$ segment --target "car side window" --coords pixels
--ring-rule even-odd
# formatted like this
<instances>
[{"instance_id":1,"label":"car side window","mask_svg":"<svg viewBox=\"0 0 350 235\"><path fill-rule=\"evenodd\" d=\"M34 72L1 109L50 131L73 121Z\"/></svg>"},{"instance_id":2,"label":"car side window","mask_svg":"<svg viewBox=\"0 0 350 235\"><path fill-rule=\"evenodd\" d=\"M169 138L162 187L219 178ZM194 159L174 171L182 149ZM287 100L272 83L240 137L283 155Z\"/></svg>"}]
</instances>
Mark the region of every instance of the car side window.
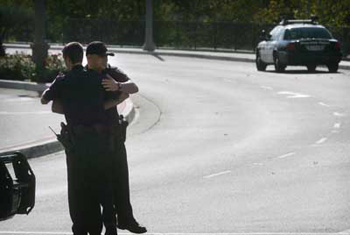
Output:
<instances>
[{"instance_id":1,"label":"car side window","mask_svg":"<svg viewBox=\"0 0 350 235\"><path fill-rule=\"evenodd\" d=\"M289 29L288 29L286 30L285 31L284 36L284 40L291 40L291 34Z\"/></svg>"}]
</instances>

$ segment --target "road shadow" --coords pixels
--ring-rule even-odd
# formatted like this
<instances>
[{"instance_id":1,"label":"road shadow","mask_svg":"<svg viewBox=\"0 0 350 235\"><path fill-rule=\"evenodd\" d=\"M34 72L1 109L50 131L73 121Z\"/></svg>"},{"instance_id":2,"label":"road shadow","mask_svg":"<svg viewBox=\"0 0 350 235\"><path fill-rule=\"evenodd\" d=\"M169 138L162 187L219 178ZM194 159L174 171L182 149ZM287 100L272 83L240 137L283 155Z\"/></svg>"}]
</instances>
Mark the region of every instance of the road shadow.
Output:
<instances>
[{"instance_id":1,"label":"road shadow","mask_svg":"<svg viewBox=\"0 0 350 235\"><path fill-rule=\"evenodd\" d=\"M148 53L153 56L159 60L163 62L166 61L157 53Z\"/></svg>"},{"instance_id":2,"label":"road shadow","mask_svg":"<svg viewBox=\"0 0 350 235\"><path fill-rule=\"evenodd\" d=\"M342 74L342 73L338 71L339 72L332 72L332 73L327 71L323 71L317 70L313 72L310 72L306 70L298 70L294 69L292 70L286 70L283 72L277 72L274 70L266 70L265 72L271 73L286 74L292 74L290 75L301 74L309 75L320 74Z\"/></svg>"},{"instance_id":3,"label":"road shadow","mask_svg":"<svg viewBox=\"0 0 350 235\"><path fill-rule=\"evenodd\" d=\"M18 95L18 97L23 98L37 98L38 96L38 94L34 95Z\"/></svg>"}]
</instances>

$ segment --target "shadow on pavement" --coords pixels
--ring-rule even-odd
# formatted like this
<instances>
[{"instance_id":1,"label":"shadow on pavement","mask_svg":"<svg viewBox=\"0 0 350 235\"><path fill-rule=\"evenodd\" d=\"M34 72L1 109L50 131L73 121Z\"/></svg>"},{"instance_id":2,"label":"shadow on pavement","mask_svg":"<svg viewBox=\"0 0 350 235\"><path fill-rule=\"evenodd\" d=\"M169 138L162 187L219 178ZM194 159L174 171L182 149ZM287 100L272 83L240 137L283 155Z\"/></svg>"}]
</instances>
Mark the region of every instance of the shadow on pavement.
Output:
<instances>
[{"instance_id":1,"label":"shadow on pavement","mask_svg":"<svg viewBox=\"0 0 350 235\"><path fill-rule=\"evenodd\" d=\"M163 62L165 61L159 54L155 53L150 53L151 55L155 57L159 60Z\"/></svg>"},{"instance_id":2,"label":"shadow on pavement","mask_svg":"<svg viewBox=\"0 0 350 235\"><path fill-rule=\"evenodd\" d=\"M304 75L311 74L309 75L316 74L342 74L342 73L338 71L339 72L331 73L327 71L317 71L317 70L314 72L309 72L306 70L287 70L283 72L281 72L278 74L306 74ZM267 70L264 72L272 73L279 73L273 70Z\"/></svg>"}]
</instances>

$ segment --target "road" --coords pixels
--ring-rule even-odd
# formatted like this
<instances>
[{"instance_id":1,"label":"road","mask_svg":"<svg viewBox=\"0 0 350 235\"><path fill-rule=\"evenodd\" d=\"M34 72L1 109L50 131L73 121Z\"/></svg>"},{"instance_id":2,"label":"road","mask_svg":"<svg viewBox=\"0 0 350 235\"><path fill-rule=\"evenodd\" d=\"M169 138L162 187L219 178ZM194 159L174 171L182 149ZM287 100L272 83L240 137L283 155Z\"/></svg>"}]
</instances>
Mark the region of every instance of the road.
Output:
<instances>
[{"instance_id":1,"label":"road","mask_svg":"<svg viewBox=\"0 0 350 235\"><path fill-rule=\"evenodd\" d=\"M349 118L350 112L350 71L341 70L335 74L328 74L325 68L319 68L317 73L309 74L304 67L291 67L283 74L275 73L272 67L268 67L267 72L257 72L254 64L246 63L146 55L129 55L121 54L111 58L111 63L121 67L140 87L140 94L133 97L138 112L136 119L130 128L127 143L129 158L132 202L137 219L148 228L150 233L334 233L350 230L350 140L349 136L350 124ZM65 159L63 152L29 161L37 177L37 204L30 216L17 216L0 224L0 234L69 234L71 224L68 214Z\"/></svg>"}]
</instances>

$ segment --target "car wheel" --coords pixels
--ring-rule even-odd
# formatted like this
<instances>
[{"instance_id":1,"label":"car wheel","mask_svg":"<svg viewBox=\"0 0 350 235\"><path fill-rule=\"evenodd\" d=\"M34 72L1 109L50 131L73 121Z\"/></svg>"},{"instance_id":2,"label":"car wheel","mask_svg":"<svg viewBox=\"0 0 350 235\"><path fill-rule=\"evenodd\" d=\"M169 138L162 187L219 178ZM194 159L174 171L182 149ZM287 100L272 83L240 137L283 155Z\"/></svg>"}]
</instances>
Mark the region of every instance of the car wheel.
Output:
<instances>
[{"instance_id":1,"label":"car wheel","mask_svg":"<svg viewBox=\"0 0 350 235\"><path fill-rule=\"evenodd\" d=\"M262 61L261 57L259 52L257 52L256 57L256 66L258 71L265 71L267 66L267 64Z\"/></svg>"},{"instance_id":2,"label":"car wheel","mask_svg":"<svg viewBox=\"0 0 350 235\"><path fill-rule=\"evenodd\" d=\"M307 65L307 68L308 72L315 72L316 68L316 65L310 64L312 65Z\"/></svg>"},{"instance_id":3,"label":"car wheel","mask_svg":"<svg viewBox=\"0 0 350 235\"><path fill-rule=\"evenodd\" d=\"M274 58L274 64L276 72L284 72L286 67L286 65L282 64L280 60L278 55L275 55Z\"/></svg>"},{"instance_id":4,"label":"car wheel","mask_svg":"<svg viewBox=\"0 0 350 235\"><path fill-rule=\"evenodd\" d=\"M331 64L327 64L327 65L329 72L334 73L338 71L339 65L338 63L329 63Z\"/></svg>"}]
</instances>

